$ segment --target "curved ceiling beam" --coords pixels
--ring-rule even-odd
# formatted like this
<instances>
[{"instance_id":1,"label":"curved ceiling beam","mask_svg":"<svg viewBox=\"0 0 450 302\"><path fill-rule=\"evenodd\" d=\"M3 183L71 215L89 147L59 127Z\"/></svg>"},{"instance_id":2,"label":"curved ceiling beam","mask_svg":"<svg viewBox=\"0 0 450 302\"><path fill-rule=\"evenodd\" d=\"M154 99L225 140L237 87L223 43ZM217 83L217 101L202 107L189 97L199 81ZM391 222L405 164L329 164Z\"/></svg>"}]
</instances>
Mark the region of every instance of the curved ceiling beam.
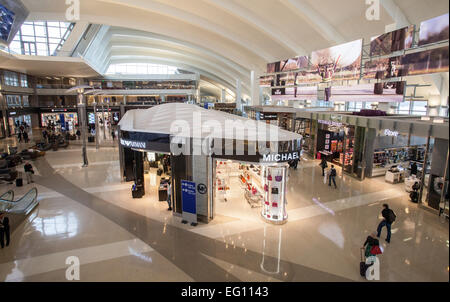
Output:
<instances>
[{"instance_id":1,"label":"curved ceiling beam","mask_svg":"<svg viewBox=\"0 0 450 302\"><path fill-rule=\"evenodd\" d=\"M163 4L157 1L149 0L98 0L101 1L126 6L141 10L145 10L163 15L169 18L175 18L183 22L191 24L198 27L206 29L225 38L232 41L251 52L267 61L274 59L274 56L268 53L263 49L255 45L249 45L248 41L240 38L237 34L230 31L211 22L206 19L168 5Z\"/></svg>"},{"instance_id":2,"label":"curved ceiling beam","mask_svg":"<svg viewBox=\"0 0 450 302\"><path fill-rule=\"evenodd\" d=\"M231 70L233 70L242 77L246 77L251 72L240 66L220 56L206 52L203 52L197 49L190 48L185 46L172 43L162 40L142 37L137 35L129 36L121 34L117 34L113 32L112 36L110 41L112 46L119 45L130 44L142 47L164 49L175 51L181 53L185 53L193 56L200 57L206 60L210 60L217 63L222 65Z\"/></svg>"},{"instance_id":3,"label":"curved ceiling beam","mask_svg":"<svg viewBox=\"0 0 450 302\"><path fill-rule=\"evenodd\" d=\"M406 27L404 26L409 26L411 23L398 5L392 0L381 0L382 5L385 10L396 23L396 27L399 28Z\"/></svg>"},{"instance_id":4,"label":"curved ceiling beam","mask_svg":"<svg viewBox=\"0 0 450 302\"><path fill-rule=\"evenodd\" d=\"M308 52L304 50L302 46L291 41L291 39L284 34L284 33L268 20L264 20L256 15L251 11L228 0L206 0L220 9L225 10L240 18L242 20L251 26L269 35L275 41L284 47L291 52L293 56L300 54L308 54Z\"/></svg>"},{"instance_id":5,"label":"curved ceiling beam","mask_svg":"<svg viewBox=\"0 0 450 302\"><path fill-rule=\"evenodd\" d=\"M203 69L215 74L219 77L225 77L234 81L240 77L232 71L224 69L223 66L219 66L209 61L204 61L200 58L190 57L190 56L162 49L151 49L135 47L131 46L124 47L120 47L112 46L110 57L112 58L120 56L127 56L131 58L136 57L144 57L146 56L163 58L172 59L176 60L180 62L184 62L188 65L193 66L197 66Z\"/></svg>"},{"instance_id":6,"label":"curved ceiling beam","mask_svg":"<svg viewBox=\"0 0 450 302\"><path fill-rule=\"evenodd\" d=\"M98 0L82 1L80 16L80 21L84 21L96 24L101 24L119 27L125 27L148 32L150 28L153 32L176 39L180 41L186 41L217 53L232 61L239 63L249 70L254 70L258 72L264 72L267 61L256 53L247 49L236 43L210 31L206 28L196 26L179 20L175 18L167 18L167 16L126 6ZM22 0L31 13L29 19L38 19L65 20L67 7L65 1L43 0L38 1L32 0ZM273 41L268 41L269 45L274 45ZM278 50L274 51L274 57L279 50L278 46Z\"/></svg>"},{"instance_id":7,"label":"curved ceiling beam","mask_svg":"<svg viewBox=\"0 0 450 302\"><path fill-rule=\"evenodd\" d=\"M231 91L235 90L235 83L233 83L229 80L219 78L215 75L209 72L196 67L190 66L182 62L170 59L162 58L155 58L147 56L141 58L137 57L132 58L125 56L123 57L117 57L111 58L111 64L134 63L144 63L161 64L173 66L188 71L192 72L197 73L218 83L231 90ZM242 90L248 94L250 90L247 85L242 85Z\"/></svg>"},{"instance_id":8,"label":"curved ceiling beam","mask_svg":"<svg viewBox=\"0 0 450 302\"><path fill-rule=\"evenodd\" d=\"M220 62L225 65L239 73L243 76L248 76L250 70L246 69L242 66L231 61L215 53L202 49L188 45L185 45L167 40L159 37L155 37L151 34L147 35L146 33L133 32L129 30L119 31L115 29L112 29L111 43L114 44L118 42L124 41L142 46L146 45L151 46L156 45L165 46L169 49L178 50L188 52L200 57L203 57L208 60L211 59Z\"/></svg>"},{"instance_id":9,"label":"curved ceiling beam","mask_svg":"<svg viewBox=\"0 0 450 302\"><path fill-rule=\"evenodd\" d=\"M341 44L346 42L346 39L332 26L327 22L325 17L321 15L313 8L309 4L303 0L279 0L288 8L289 8L316 30L325 39L332 44Z\"/></svg>"}]
</instances>

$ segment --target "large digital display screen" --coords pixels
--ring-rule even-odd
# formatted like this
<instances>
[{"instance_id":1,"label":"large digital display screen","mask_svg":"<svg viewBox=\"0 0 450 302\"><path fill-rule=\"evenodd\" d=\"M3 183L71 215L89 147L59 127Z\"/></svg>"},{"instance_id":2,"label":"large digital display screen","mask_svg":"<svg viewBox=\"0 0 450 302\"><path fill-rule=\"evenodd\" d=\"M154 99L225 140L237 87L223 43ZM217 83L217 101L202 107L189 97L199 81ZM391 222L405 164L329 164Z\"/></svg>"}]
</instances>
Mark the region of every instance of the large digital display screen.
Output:
<instances>
[{"instance_id":1,"label":"large digital display screen","mask_svg":"<svg viewBox=\"0 0 450 302\"><path fill-rule=\"evenodd\" d=\"M20 0L0 0L0 44L7 45L13 40L20 27L26 19L29 13L29 12Z\"/></svg>"},{"instance_id":2,"label":"large digital display screen","mask_svg":"<svg viewBox=\"0 0 450 302\"><path fill-rule=\"evenodd\" d=\"M7 9L7 8L0 4L0 39L6 42L9 40L10 33L14 22L15 17L15 13Z\"/></svg>"},{"instance_id":3,"label":"large digital display screen","mask_svg":"<svg viewBox=\"0 0 450 302\"><path fill-rule=\"evenodd\" d=\"M271 73L284 72L296 70L303 69L307 68L309 64L309 61L307 56L299 56L297 57L285 60L279 62L271 63L267 65L267 73Z\"/></svg>"},{"instance_id":4,"label":"large digital display screen","mask_svg":"<svg viewBox=\"0 0 450 302\"><path fill-rule=\"evenodd\" d=\"M415 27L413 26L409 26L384 34L374 38L372 38L370 46L370 56L380 56L387 55L393 52L408 49L412 47Z\"/></svg>"},{"instance_id":5,"label":"large digital display screen","mask_svg":"<svg viewBox=\"0 0 450 302\"><path fill-rule=\"evenodd\" d=\"M438 42L449 39L449 13L438 17L422 22L420 26L419 41L418 45L420 46Z\"/></svg>"},{"instance_id":6,"label":"large digital display screen","mask_svg":"<svg viewBox=\"0 0 450 302\"><path fill-rule=\"evenodd\" d=\"M313 71L313 76L311 80L319 82L329 82L333 80L349 80L358 79L360 76L362 52L362 39L350 42L325 49L314 51L311 56L311 71Z\"/></svg>"},{"instance_id":7,"label":"large digital display screen","mask_svg":"<svg viewBox=\"0 0 450 302\"><path fill-rule=\"evenodd\" d=\"M395 82L391 83L383 83L379 86L371 84L363 84L351 86L334 86L330 88L329 95L329 101L338 102L402 102L404 98L404 88L405 86L403 81L402 83L403 85L399 85Z\"/></svg>"},{"instance_id":8,"label":"large digital display screen","mask_svg":"<svg viewBox=\"0 0 450 302\"><path fill-rule=\"evenodd\" d=\"M447 72L449 71L449 51L448 47L442 47L434 49L406 55L402 57L401 61L402 67L404 71L407 75L417 75L434 73Z\"/></svg>"},{"instance_id":9,"label":"large digital display screen","mask_svg":"<svg viewBox=\"0 0 450 302\"><path fill-rule=\"evenodd\" d=\"M402 60L402 56L397 56L399 57L384 58L371 61L367 61L364 66L363 78L368 79L376 79L380 80L398 77L404 76L407 74L403 70Z\"/></svg>"},{"instance_id":10,"label":"large digital display screen","mask_svg":"<svg viewBox=\"0 0 450 302\"><path fill-rule=\"evenodd\" d=\"M274 76L261 76L259 80L259 85L262 87L272 87L274 82Z\"/></svg>"}]
</instances>

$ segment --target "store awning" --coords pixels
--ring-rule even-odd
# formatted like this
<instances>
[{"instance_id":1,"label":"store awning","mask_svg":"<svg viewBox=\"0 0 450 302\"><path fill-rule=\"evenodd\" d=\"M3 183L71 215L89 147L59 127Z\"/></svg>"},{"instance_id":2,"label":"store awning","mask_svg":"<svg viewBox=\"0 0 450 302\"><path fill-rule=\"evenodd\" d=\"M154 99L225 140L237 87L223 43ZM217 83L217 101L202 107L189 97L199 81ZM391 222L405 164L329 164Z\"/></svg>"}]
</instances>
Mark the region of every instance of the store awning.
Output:
<instances>
[{"instance_id":1,"label":"store awning","mask_svg":"<svg viewBox=\"0 0 450 302\"><path fill-rule=\"evenodd\" d=\"M302 136L296 133L284 130L276 126L215 110L208 110L195 105L180 103L167 104L159 105L149 109L140 109L127 111L119 123L121 131L163 134L174 136L190 138L209 138L258 141L264 140L274 142L292 141L302 139Z\"/></svg>"}]
</instances>

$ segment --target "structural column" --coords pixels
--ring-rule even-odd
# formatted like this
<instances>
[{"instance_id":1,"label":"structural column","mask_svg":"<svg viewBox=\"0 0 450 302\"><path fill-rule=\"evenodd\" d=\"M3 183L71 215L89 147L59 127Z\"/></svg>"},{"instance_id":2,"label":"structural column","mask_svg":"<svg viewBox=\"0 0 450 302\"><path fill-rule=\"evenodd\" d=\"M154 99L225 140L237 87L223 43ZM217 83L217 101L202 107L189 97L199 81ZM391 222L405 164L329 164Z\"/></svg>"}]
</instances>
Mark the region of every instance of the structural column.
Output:
<instances>
[{"instance_id":1,"label":"structural column","mask_svg":"<svg viewBox=\"0 0 450 302\"><path fill-rule=\"evenodd\" d=\"M121 182L123 182L125 181L124 176L125 167L124 148L122 144L120 143L122 138L122 133L120 127L121 126L117 126L118 134L119 158L120 164L121 178ZM126 96L124 96L124 104L121 104L120 107L120 116L122 119L125 114L125 108L126 100Z\"/></svg>"},{"instance_id":2,"label":"structural column","mask_svg":"<svg viewBox=\"0 0 450 302\"><path fill-rule=\"evenodd\" d=\"M226 101L226 93L225 89L222 89L221 92L221 103L225 103Z\"/></svg>"},{"instance_id":3,"label":"structural column","mask_svg":"<svg viewBox=\"0 0 450 302\"><path fill-rule=\"evenodd\" d=\"M261 101L260 100L260 94L259 83L258 78L255 72L256 71L251 71L251 100L252 106L256 106L260 105Z\"/></svg>"},{"instance_id":4,"label":"structural column","mask_svg":"<svg viewBox=\"0 0 450 302\"><path fill-rule=\"evenodd\" d=\"M93 107L94 112L95 122L95 135L96 149L99 149L99 134L98 136L99 131L99 127L97 111L97 103L95 99L94 100L94 105L93 103L94 109ZM93 97L96 98L96 96Z\"/></svg>"},{"instance_id":5,"label":"structural column","mask_svg":"<svg viewBox=\"0 0 450 302\"><path fill-rule=\"evenodd\" d=\"M236 109L240 111L242 111L241 92L241 82L238 78L236 81Z\"/></svg>"},{"instance_id":6,"label":"structural column","mask_svg":"<svg viewBox=\"0 0 450 302\"><path fill-rule=\"evenodd\" d=\"M104 98L102 97L102 112L103 128L104 140L106 140L106 123L104 111Z\"/></svg>"},{"instance_id":7,"label":"structural column","mask_svg":"<svg viewBox=\"0 0 450 302\"><path fill-rule=\"evenodd\" d=\"M88 162L86 144L87 135L86 110L86 102L85 96L82 90L78 91L78 109L79 121L81 129L82 137L82 151L83 163L83 167L87 167L88 166Z\"/></svg>"}]
</instances>

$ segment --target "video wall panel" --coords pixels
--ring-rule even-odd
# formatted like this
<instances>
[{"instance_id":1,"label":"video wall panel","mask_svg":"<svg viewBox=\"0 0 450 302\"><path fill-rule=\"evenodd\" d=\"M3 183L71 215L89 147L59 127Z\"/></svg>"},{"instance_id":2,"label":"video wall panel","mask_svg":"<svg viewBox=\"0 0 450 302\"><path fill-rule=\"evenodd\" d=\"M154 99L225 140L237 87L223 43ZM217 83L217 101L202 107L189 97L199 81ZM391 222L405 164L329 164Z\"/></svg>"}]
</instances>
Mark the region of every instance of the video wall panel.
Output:
<instances>
[{"instance_id":1,"label":"video wall panel","mask_svg":"<svg viewBox=\"0 0 450 302\"><path fill-rule=\"evenodd\" d=\"M405 82L393 82L389 83L381 83L381 86L376 85L372 84L363 84L351 86L334 86L330 88L329 95L329 101L338 102L402 102L404 98L404 92Z\"/></svg>"},{"instance_id":2,"label":"video wall panel","mask_svg":"<svg viewBox=\"0 0 450 302\"><path fill-rule=\"evenodd\" d=\"M421 46L449 39L449 15L448 13L441 16L427 20L421 23L420 27L419 40L418 46Z\"/></svg>"},{"instance_id":3,"label":"video wall panel","mask_svg":"<svg viewBox=\"0 0 450 302\"><path fill-rule=\"evenodd\" d=\"M413 26L406 27L372 38L370 46L370 56L381 56L388 55L394 52L411 48L413 43L415 26L411 25Z\"/></svg>"},{"instance_id":4,"label":"video wall panel","mask_svg":"<svg viewBox=\"0 0 450 302\"><path fill-rule=\"evenodd\" d=\"M362 39L354 41L328 48L316 51L313 52L311 56L311 70L314 74L313 79L318 82L329 82L333 80L354 80L360 78L362 49Z\"/></svg>"},{"instance_id":5,"label":"video wall panel","mask_svg":"<svg viewBox=\"0 0 450 302\"><path fill-rule=\"evenodd\" d=\"M271 63L267 65L267 73L270 73L285 72L307 68L309 65L309 61L307 56L299 56L297 57L285 60L278 62Z\"/></svg>"}]
</instances>

